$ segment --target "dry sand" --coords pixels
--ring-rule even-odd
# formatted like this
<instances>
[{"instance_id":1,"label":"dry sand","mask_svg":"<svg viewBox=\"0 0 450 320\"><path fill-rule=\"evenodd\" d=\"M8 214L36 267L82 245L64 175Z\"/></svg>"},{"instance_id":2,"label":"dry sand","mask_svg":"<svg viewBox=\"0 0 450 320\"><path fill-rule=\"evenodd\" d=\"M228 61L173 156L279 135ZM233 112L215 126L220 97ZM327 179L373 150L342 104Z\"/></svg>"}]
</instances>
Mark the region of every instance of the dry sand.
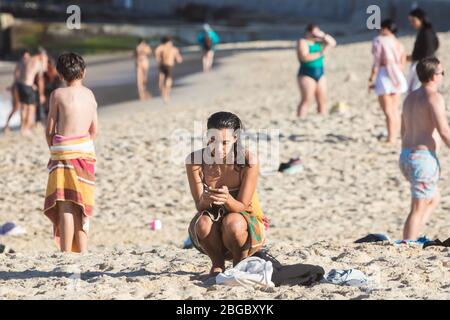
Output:
<instances>
[{"instance_id":1,"label":"dry sand","mask_svg":"<svg viewBox=\"0 0 450 320\"><path fill-rule=\"evenodd\" d=\"M409 189L397 166L400 145L390 148L378 141L377 136L385 131L383 117L374 94L368 94L366 86L371 64L370 41L339 46L327 60L330 105L342 101L350 105L349 113L322 117L315 114L313 106L306 120L294 118L299 95L295 80L297 61L293 50L261 51L241 53L224 59L222 68L211 73L194 75L183 79L170 104L165 106L157 99L144 103L134 102L100 110L101 132L96 143L99 156L96 207L90 235L90 253L81 255L60 255L51 240L51 224L41 212L47 177L46 166L48 154L42 133L29 141L15 135L0 138L0 222L15 221L29 230L26 236L0 238L1 242L15 249L17 254L0 255L0 298L9 299L336 299L450 299L450 249L435 247L425 249L409 246L396 247L388 243L357 245L353 241L371 232L384 232L394 239L400 239L409 204ZM171 136L176 129L194 130L194 121L204 122L211 112L226 110L238 113L248 129L280 129L281 162L299 153L305 164L305 172L294 175L261 175L258 187L263 208L272 221L267 237L268 248L282 262L319 264L327 271L333 268L357 268L373 278L373 285L367 289L320 284L309 287L279 287L267 292L204 284L199 277L209 269L209 259L193 250L181 250L194 209L182 162L171 161ZM450 186L448 182L450 154L444 149L440 156L442 167L442 201L426 228L427 237L444 239L450 237ZM450 34L442 34L440 51L446 70L450 70L450 60L446 54L450 49ZM162 231L150 231L149 224L154 217L162 220ZM450 102L450 83L447 79L442 91ZM409 51L412 46L412 37L401 38ZM71 273L81 270L81 280L77 281Z\"/></svg>"}]
</instances>

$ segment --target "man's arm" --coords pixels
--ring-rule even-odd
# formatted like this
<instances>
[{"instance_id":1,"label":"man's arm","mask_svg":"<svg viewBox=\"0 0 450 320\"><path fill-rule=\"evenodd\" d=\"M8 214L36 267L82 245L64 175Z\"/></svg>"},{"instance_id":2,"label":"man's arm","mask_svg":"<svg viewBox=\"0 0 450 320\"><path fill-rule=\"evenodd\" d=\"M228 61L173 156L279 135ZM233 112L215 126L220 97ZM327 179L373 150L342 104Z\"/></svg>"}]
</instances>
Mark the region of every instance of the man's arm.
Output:
<instances>
[{"instance_id":1,"label":"man's arm","mask_svg":"<svg viewBox=\"0 0 450 320\"><path fill-rule=\"evenodd\" d=\"M429 98L429 102L431 106L431 111L433 121L439 134L446 145L446 146L450 148L450 127L447 119L445 107L445 102L442 96L436 93Z\"/></svg>"},{"instance_id":2,"label":"man's arm","mask_svg":"<svg viewBox=\"0 0 450 320\"><path fill-rule=\"evenodd\" d=\"M47 143L49 147L52 145L52 141L53 137L56 133L56 125L58 114L58 109L55 97L55 92L53 92L50 97L49 106L49 111L46 129L46 137Z\"/></svg>"},{"instance_id":3,"label":"man's arm","mask_svg":"<svg viewBox=\"0 0 450 320\"><path fill-rule=\"evenodd\" d=\"M183 59L179 50L180 49L176 49L176 53L175 58L177 63L182 63Z\"/></svg>"}]
</instances>

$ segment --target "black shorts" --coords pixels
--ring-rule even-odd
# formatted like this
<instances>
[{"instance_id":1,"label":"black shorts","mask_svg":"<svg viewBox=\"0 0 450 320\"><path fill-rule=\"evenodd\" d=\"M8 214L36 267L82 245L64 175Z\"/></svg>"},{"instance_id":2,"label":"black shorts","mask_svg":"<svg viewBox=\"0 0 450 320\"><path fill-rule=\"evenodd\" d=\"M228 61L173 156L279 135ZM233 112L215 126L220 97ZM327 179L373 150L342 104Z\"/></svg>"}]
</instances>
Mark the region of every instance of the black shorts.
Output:
<instances>
[{"instance_id":1,"label":"black shorts","mask_svg":"<svg viewBox=\"0 0 450 320\"><path fill-rule=\"evenodd\" d=\"M17 85L19 96L19 101L24 104L35 105L37 104L38 99L37 90L34 90L32 86L29 86L22 83L18 83Z\"/></svg>"},{"instance_id":2,"label":"black shorts","mask_svg":"<svg viewBox=\"0 0 450 320\"><path fill-rule=\"evenodd\" d=\"M172 77L172 74L173 66L165 65L161 64L160 66L159 64L159 71L164 74L164 76L168 78L168 77Z\"/></svg>"}]
</instances>

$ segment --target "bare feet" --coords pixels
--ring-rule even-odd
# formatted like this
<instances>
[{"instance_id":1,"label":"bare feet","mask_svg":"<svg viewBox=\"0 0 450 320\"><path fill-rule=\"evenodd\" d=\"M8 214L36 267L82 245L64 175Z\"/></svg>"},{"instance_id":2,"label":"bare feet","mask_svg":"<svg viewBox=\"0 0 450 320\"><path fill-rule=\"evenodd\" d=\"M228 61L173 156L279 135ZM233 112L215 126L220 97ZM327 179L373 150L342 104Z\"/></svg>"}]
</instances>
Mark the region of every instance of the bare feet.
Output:
<instances>
[{"instance_id":1,"label":"bare feet","mask_svg":"<svg viewBox=\"0 0 450 320\"><path fill-rule=\"evenodd\" d=\"M5 126L3 130L2 130L5 135L7 135L11 133L11 130L9 126Z\"/></svg>"}]
</instances>

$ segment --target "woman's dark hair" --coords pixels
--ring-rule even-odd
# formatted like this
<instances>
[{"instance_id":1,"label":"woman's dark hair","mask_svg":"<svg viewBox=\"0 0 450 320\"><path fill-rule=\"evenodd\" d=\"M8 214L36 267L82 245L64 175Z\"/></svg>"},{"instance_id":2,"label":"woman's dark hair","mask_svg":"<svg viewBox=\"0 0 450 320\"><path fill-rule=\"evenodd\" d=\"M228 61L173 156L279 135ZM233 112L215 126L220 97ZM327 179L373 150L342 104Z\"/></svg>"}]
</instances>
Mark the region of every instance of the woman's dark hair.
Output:
<instances>
[{"instance_id":1,"label":"woman's dark hair","mask_svg":"<svg viewBox=\"0 0 450 320\"><path fill-rule=\"evenodd\" d=\"M307 33L308 32L312 32L315 28L318 28L318 25L315 23L309 23L306 28Z\"/></svg>"},{"instance_id":2,"label":"woman's dark hair","mask_svg":"<svg viewBox=\"0 0 450 320\"><path fill-rule=\"evenodd\" d=\"M398 30L396 23L393 20L389 19L385 19L387 20L382 21L381 26L382 29L387 29L394 34L395 34L399 31Z\"/></svg>"},{"instance_id":3,"label":"woman's dark hair","mask_svg":"<svg viewBox=\"0 0 450 320\"><path fill-rule=\"evenodd\" d=\"M218 112L213 114L208 118L207 123L207 130L214 129L220 130L223 129L232 129L237 136L237 142L233 145L234 155L234 163L235 167L239 170L243 168L248 165L248 161L245 156L245 151L241 143L241 134L244 129L242 122L237 115L229 112Z\"/></svg>"},{"instance_id":4,"label":"woman's dark hair","mask_svg":"<svg viewBox=\"0 0 450 320\"><path fill-rule=\"evenodd\" d=\"M138 40L138 44L140 44L145 42L147 41L143 38L139 38Z\"/></svg>"},{"instance_id":5,"label":"woman's dark hair","mask_svg":"<svg viewBox=\"0 0 450 320\"><path fill-rule=\"evenodd\" d=\"M422 23L422 28L432 28L432 24L431 23L428 19L426 12L422 9L420 8L416 8L411 11L410 10L409 16L415 17L419 19Z\"/></svg>"}]
</instances>

